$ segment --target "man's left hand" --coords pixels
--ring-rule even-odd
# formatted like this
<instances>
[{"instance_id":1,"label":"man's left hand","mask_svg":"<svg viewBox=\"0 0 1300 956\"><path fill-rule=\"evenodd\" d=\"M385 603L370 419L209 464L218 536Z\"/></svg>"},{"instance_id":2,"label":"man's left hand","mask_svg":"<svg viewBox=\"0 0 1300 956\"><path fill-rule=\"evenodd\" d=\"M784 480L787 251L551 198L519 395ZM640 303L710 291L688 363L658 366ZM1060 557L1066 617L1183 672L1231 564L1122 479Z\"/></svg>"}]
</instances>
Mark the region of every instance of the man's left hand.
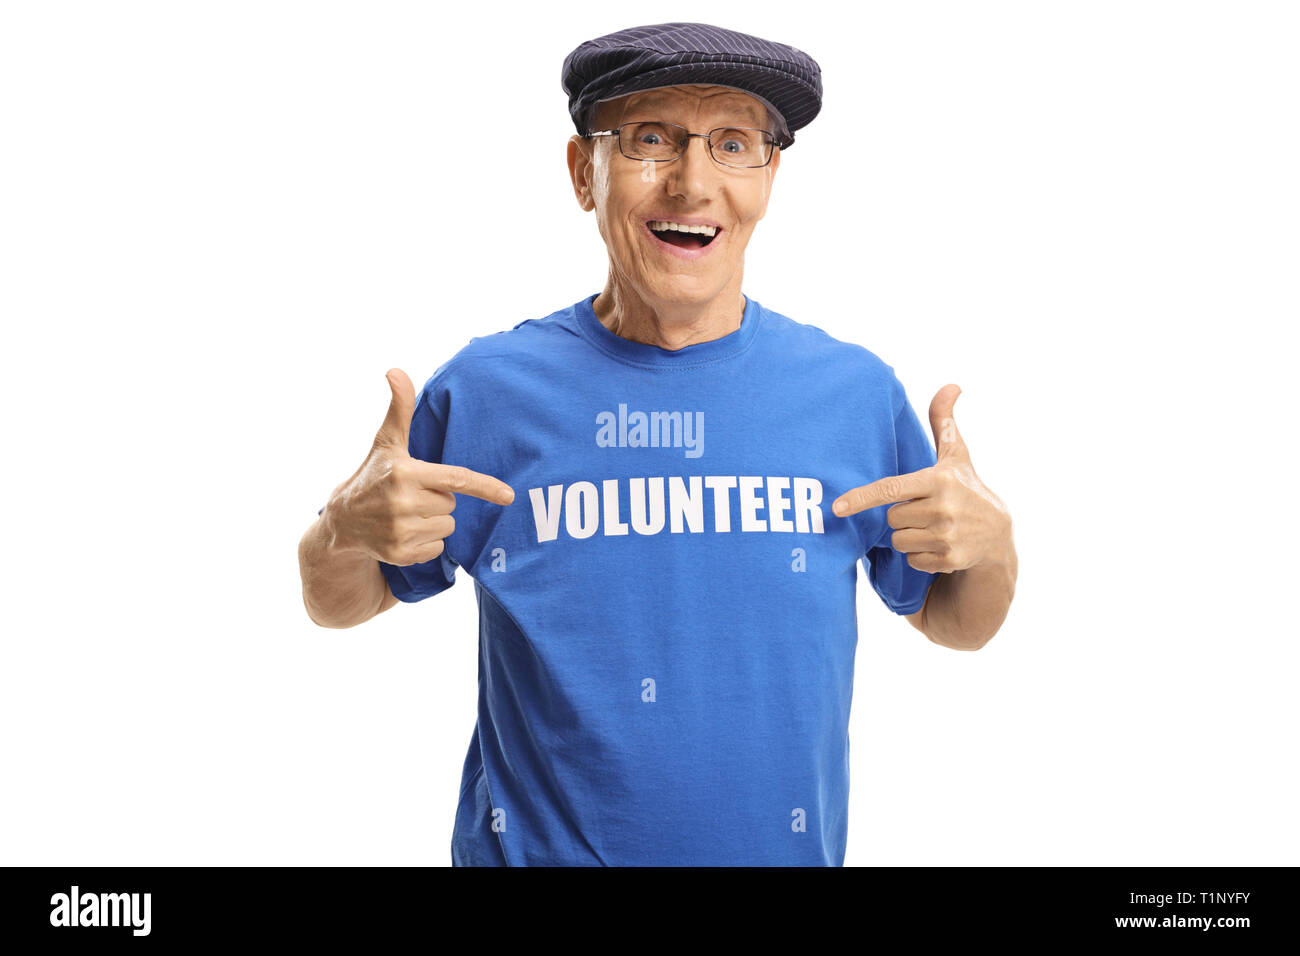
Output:
<instances>
[{"instance_id":1,"label":"man's left hand","mask_svg":"<svg viewBox=\"0 0 1300 956\"><path fill-rule=\"evenodd\" d=\"M986 563L1004 562L1011 551L1012 518L1003 502L985 486L973 470L968 451L953 419L953 408L961 387L948 383L935 394L928 411L936 448L936 465L912 473L889 477L849 490L834 501L833 512L843 517L888 503L900 502L886 511L887 524L895 530L890 540L894 549L907 555L908 564L920 571L951 573Z\"/></svg>"}]
</instances>

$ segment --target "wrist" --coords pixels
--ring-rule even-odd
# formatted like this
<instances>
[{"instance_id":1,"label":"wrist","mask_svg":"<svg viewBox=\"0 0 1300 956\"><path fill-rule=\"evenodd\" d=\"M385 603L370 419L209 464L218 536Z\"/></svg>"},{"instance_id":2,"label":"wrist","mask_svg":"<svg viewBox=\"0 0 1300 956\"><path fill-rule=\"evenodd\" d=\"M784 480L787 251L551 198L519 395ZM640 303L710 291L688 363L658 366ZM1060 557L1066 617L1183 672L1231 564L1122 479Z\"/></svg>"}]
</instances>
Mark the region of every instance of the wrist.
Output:
<instances>
[{"instance_id":1,"label":"wrist","mask_svg":"<svg viewBox=\"0 0 1300 956\"><path fill-rule=\"evenodd\" d=\"M985 587L994 588L1005 593L1009 601L1014 596L1018 574L1018 559L1013 546L1009 545L1006 549L990 556L976 566Z\"/></svg>"},{"instance_id":2,"label":"wrist","mask_svg":"<svg viewBox=\"0 0 1300 956\"><path fill-rule=\"evenodd\" d=\"M978 566L986 567L1002 571L1014 577L1017 572L1018 559L1014 544L1012 520L1008 514L1005 521L1005 526L996 546L978 562Z\"/></svg>"},{"instance_id":3,"label":"wrist","mask_svg":"<svg viewBox=\"0 0 1300 956\"><path fill-rule=\"evenodd\" d=\"M1017 557L1013 547L1008 548L988 555L975 566L979 567L1014 574L1017 566Z\"/></svg>"},{"instance_id":4,"label":"wrist","mask_svg":"<svg viewBox=\"0 0 1300 956\"><path fill-rule=\"evenodd\" d=\"M319 516L320 533L322 545L326 551L332 554L360 553L347 540L341 532L342 520L342 509L337 494L329 500Z\"/></svg>"}]
</instances>

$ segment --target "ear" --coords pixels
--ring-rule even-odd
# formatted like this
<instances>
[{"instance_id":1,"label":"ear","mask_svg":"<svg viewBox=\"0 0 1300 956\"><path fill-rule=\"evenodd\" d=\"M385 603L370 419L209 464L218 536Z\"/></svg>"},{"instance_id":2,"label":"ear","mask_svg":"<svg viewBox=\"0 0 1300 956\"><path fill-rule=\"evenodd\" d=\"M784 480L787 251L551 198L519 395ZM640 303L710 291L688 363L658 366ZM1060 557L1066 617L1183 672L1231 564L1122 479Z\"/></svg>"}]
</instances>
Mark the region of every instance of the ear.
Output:
<instances>
[{"instance_id":1,"label":"ear","mask_svg":"<svg viewBox=\"0 0 1300 956\"><path fill-rule=\"evenodd\" d=\"M595 172L592 157L592 151L596 141L574 134L569 138L567 148L567 162L576 199L584 211L594 211L595 204L591 188L591 182Z\"/></svg>"}]
</instances>

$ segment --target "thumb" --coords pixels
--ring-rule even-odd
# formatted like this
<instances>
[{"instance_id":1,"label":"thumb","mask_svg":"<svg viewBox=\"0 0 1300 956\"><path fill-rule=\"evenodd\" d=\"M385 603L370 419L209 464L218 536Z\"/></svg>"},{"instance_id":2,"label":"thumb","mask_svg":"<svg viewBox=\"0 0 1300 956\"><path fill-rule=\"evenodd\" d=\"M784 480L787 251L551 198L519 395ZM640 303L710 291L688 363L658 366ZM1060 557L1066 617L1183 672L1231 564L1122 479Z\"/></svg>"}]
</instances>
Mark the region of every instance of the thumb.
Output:
<instances>
[{"instance_id":1,"label":"thumb","mask_svg":"<svg viewBox=\"0 0 1300 956\"><path fill-rule=\"evenodd\" d=\"M953 414L954 403L961 392L959 385L949 384L939 390L932 400L929 410L929 416L936 447L937 460L956 459L969 461L969 452L957 428Z\"/></svg>"},{"instance_id":2,"label":"thumb","mask_svg":"<svg viewBox=\"0 0 1300 956\"><path fill-rule=\"evenodd\" d=\"M399 449L404 453L408 453L410 426L414 411L415 401L414 388L407 374L399 368L393 368L388 371L386 375L392 394L390 405L385 419L376 436L375 444Z\"/></svg>"}]
</instances>

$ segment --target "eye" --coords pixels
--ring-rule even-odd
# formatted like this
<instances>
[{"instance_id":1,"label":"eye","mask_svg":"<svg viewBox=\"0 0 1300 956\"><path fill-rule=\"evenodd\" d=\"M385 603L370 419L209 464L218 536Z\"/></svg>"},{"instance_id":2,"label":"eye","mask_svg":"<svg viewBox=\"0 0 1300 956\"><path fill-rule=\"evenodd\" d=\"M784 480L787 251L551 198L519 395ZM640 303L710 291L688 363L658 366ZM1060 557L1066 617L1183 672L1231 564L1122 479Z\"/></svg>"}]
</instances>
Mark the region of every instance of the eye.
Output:
<instances>
[{"instance_id":1,"label":"eye","mask_svg":"<svg viewBox=\"0 0 1300 956\"><path fill-rule=\"evenodd\" d=\"M661 150L674 145L674 137L677 131L667 127L663 124L653 122L635 123L630 130L631 141L639 146Z\"/></svg>"},{"instance_id":2,"label":"eye","mask_svg":"<svg viewBox=\"0 0 1300 956\"><path fill-rule=\"evenodd\" d=\"M721 131L715 134L715 148L731 155L738 155L752 150L754 134L746 130L733 128Z\"/></svg>"}]
</instances>

